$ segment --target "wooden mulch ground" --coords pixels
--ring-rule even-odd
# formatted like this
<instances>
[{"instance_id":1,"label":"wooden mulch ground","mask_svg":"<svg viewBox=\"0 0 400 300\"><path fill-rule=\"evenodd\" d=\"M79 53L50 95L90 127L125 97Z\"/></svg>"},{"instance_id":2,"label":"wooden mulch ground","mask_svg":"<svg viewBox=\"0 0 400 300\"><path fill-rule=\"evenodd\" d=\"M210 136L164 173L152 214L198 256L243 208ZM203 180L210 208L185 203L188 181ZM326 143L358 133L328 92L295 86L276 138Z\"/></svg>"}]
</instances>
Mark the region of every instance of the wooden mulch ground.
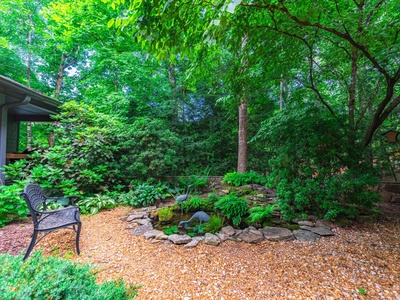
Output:
<instances>
[{"instance_id":1,"label":"wooden mulch ground","mask_svg":"<svg viewBox=\"0 0 400 300\"><path fill-rule=\"evenodd\" d=\"M400 230L399 207L385 206L389 217L383 217L379 222L353 225L346 228L334 227L335 236L321 239L316 243L288 242L266 242L255 245L228 241L218 246L199 244L196 248L187 249L182 246L160 243L154 244L145 238L130 235L127 223L120 220L133 210L128 208L118 208L101 212L93 216L83 218L83 229L81 237L81 256L72 254L71 261L93 264L97 268L98 281L121 278L134 285L141 285L137 299L313 299L400 299ZM29 244L32 225L28 220L8 225L0 229L0 253L8 252L14 255L19 254ZM35 249L42 248L44 255L71 256L75 239L74 231L61 230L45 237Z\"/></svg>"}]
</instances>

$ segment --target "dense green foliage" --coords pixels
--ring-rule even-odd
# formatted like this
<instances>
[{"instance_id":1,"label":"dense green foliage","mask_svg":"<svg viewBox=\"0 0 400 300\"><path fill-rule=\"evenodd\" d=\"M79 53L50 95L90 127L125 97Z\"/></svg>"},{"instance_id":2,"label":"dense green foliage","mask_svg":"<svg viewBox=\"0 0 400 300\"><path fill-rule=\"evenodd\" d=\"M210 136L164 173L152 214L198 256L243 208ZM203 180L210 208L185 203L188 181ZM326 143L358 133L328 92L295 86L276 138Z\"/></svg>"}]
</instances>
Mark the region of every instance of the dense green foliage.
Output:
<instances>
[{"instance_id":1,"label":"dense green foliage","mask_svg":"<svg viewBox=\"0 0 400 300\"><path fill-rule=\"evenodd\" d=\"M231 193L227 195L220 198L214 205L216 209L221 211L222 214L232 221L233 225L237 226L241 223L242 219L247 213L247 201L238 197L235 193Z\"/></svg>"},{"instance_id":2,"label":"dense green foliage","mask_svg":"<svg viewBox=\"0 0 400 300\"><path fill-rule=\"evenodd\" d=\"M23 189L25 182L22 181L9 186L0 186L0 227L2 227L11 221L17 219L21 218L25 218L28 211L28 208L24 200L19 196Z\"/></svg>"},{"instance_id":3,"label":"dense green foliage","mask_svg":"<svg viewBox=\"0 0 400 300\"><path fill-rule=\"evenodd\" d=\"M198 196L194 196L189 199L181 203L182 207L186 212L191 211L199 211L197 210L206 211L211 211L213 208L213 203L207 198L202 198Z\"/></svg>"},{"instance_id":4,"label":"dense green foliage","mask_svg":"<svg viewBox=\"0 0 400 300\"><path fill-rule=\"evenodd\" d=\"M396 178L397 148L383 143L380 133L400 129L398 121L400 98L399 33L400 8L397 0L345 1L238 1L224 0L219 2L170 0L151 1L119 0L38 0L24 1L2 0L0 6L0 73L65 102L53 125L32 124L34 152L29 160L5 167L8 179L18 184L22 180L37 182L50 193L81 196L86 212L110 206L101 195L113 193L112 200L135 206L150 205L164 194L147 181L152 178L162 180L169 176L178 176L181 189L194 182L196 193L205 187L208 175L223 175L226 183L237 186L252 183L266 184L263 174L268 178L268 185L277 189L279 208L287 219L310 213L330 219L340 216L354 216L364 208L371 209L378 198L372 189L381 175ZM0 198L0 226L16 216L22 216L24 205L16 195L18 187L12 186ZM248 156L238 155L238 127L248 136ZM238 158L248 161L248 168L255 172L235 173ZM187 209L209 207L195 198ZM246 103L244 118L239 118L237 109ZM21 139L19 150L24 150L29 143ZM48 147L47 138L55 140L54 146ZM26 127L20 130L25 138L29 135ZM132 180L141 181L132 187Z\"/></svg>"},{"instance_id":5,"label":"dense green foliage","mask_svg":"<svg viewBox=\"0 0 400 300\"><path fill-rule=\"evenodd\" d=\"M165 222L170 221L173 215L173 212L171 208L169 207L164 207L159 210L158 211L158 218L160 222Z\"/></svg>"},{"instance_id":6,"label":"dense green foliage","mask_svg":"<svg viewBox=\"0 0 400 300\"><path fill-rule=\"evenodd\" d=\"M117 202L113 199L110 197L106 195L94 194L96 195L92 197L88 197L79 201L77 204L81 209L81 212L84 213L95 214L99 211L103 209L108 209L117 206Z\"/></svg>"},{"instance_id":7,"label":"dense green foliage","mask_svg":"<svg viewBox=\"0 0 400 300\"><path fill-rule=\"evenodd\" d=\"M204 226L204 231L207 232L214 234L218 232L222 229L224 225L224 221L225 221L223 217L216 215L211 215L210 218L210 220L205 223Z\"/></svg>"},{"instance_id":8,"label":"dense green foliage","mask_svg":"<svg viewBox=\"0 0 400 300\"><path fill-rule=\"evenodd\" d=\"M270 163L273 170L269 176L269 184L276 187L279 207L286 219L291 219L305 213L313 214L330 219L340 216L356 216L360 207L373 208L373 204L379 200L378 195L371 188L379 183L371 162L363 159L364 155L361 146L356 149L350 149L355 146L347 142L349 138L345 131L339 126L338 122L329 118L318 107L309 109L296 110L289 114L285 112L278 113L264 124L258 136L271 144L271 150L274 154L271 158ZM291 138L295 135L296 139Z\"/></svg>"},{"instance_id":9,"label":"dense green foliage","mask_svg":"<svg viewBox=\"0 0 400 300\"><path fill-rule=\"evenodd\" d=\"M22 256L14 257L8 254L0 254L0 263L2 267L0 271L0 298L4 300L23 299L69 299L73 300L106 299L112 300L117 299L134 299L138 289L133 286L125 287L123 280L105 282L101 284L96 284L96 277L93 271L89 265L78 265L67 260L51 257L44 258L39 251L32 254L28 260L22 260Z\"/></svg>"},{"instance_id":10,"label":"dense green foliage","mask_svg":"<svg viewBox=\"0 0 400 300\"><path fill-rule=\"evenodd\" d=\"M240 186L248 184L253 183L264 185L266 183L267 179L263 176L255 172L248 172L242 173L232 172L224 175L222 182L235 186Z\"/></svg>"},{"instance_id":11,"label":"dense green foliage","mask_svg":"<svg viewBox=\"0 0 400 300\"><path fill-rule=\"evenodd\" d=\"M267 205L263 207L261 206L256 206L249 209L249 215L246 220L250 223L253 224L257 223L261 223L268 220L272 217L272 214L275 209L275 205Z\"/></svg>"},{"instance_id":12,"label":"dense green foliage","mask_svg":"<svg viewBox=\"0 0 400 300\"><path fill-rule=\"evenodd\" d=\"M139 184L132 189L128 192L120 194L118 201L123 204L129 205L135 207L144 207L152 205L157 200L165 199L165 197L169 195L167 192L167 186L160 184L155 185L145 182L140 184Z\"/></svg>"}]
</instances>

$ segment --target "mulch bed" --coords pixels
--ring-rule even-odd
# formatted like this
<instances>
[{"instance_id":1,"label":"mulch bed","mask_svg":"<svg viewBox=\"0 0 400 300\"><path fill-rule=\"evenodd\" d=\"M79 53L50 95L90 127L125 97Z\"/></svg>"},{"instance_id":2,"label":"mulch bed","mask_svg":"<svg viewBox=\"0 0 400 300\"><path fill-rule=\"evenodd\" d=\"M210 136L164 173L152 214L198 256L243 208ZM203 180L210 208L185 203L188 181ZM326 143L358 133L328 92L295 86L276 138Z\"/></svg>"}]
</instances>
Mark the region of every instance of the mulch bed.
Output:
<instances>
[{"instance_id":1,"label":"mulch bed","mask_svg":"<svg viewBox=\"0 0 400 300\"><path fill-rule=\"evenodd\" d=\"M335 236L321 239L313 244L295 241L287 242L264 242L257 245L227 241L219 246L213 246L202 243L195 248L191 249L167 243L154 243L141 237L130 235L127 223L120 220L133 210L128 208L116 208L90 217L84 216L81 240L81 256L73 254L71 260L78 262L94 264L99 281L121 278L130 284L141 285L137 299L329 299L400 299L400 218L392 214L389 218L384 217L378 222L362 224L357 224L344 228L337 227L333 229ZM29 243L33 225L28 219L24 221L8 225L0 229L0 253L10 253L17 256ZM75 241L74 231L64 229L53 233L43 239L34 250L42 249L44 255L71 256Z\"/></svg>"}]
</instances>

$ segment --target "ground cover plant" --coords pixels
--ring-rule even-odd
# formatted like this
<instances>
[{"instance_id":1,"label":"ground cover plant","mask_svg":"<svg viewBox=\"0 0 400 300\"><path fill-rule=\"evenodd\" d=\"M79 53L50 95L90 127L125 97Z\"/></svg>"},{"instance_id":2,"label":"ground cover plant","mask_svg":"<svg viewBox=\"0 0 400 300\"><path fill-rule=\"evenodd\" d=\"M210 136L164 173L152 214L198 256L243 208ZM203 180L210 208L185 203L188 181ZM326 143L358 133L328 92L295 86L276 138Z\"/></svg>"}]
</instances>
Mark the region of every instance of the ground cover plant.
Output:
<instances>
[{"instance_id":1,"label":"ground cover plant","mask_svg":"<svg viewBox=\"0 0 400 300\"><path fill-rule=\"evenodd\" d=\"M0 254L0 263L2 267L0 271L0 298L4 300L25 299L56 299L75 300L106 299L113 300L118 299L123 300L134 299L137 293L137 288L133 286L125 287L123 280L109 281L100 284L96 284L96 276L94 271L91 266L74 263L68 260L52 257L43 257L41 252L34 252L28 260L22 260L22 256L12 256L9 254Z\"/></svg>"}]
</instances>

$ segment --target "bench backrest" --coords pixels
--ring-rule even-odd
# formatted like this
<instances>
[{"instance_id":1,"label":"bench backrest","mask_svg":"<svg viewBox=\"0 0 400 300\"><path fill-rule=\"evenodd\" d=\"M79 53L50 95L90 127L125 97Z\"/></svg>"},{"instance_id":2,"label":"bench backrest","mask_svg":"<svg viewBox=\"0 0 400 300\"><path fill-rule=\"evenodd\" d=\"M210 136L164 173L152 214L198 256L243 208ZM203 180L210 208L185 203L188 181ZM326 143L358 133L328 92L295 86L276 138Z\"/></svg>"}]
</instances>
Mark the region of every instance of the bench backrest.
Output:
<instances>
[{"instance_id":1,"label":"bench backrest","mask_svg":"<svg viewBox=\"0 0 400 300\"><path fill-rule=\"evenodd\" d=\"M25 200L27 204L31 214L35 214L47 208L43 207L45 204L46 197L45 197L41 188L38 184L28 184L24 186L24 191L21 195Z\"/></svg>"}]
</instances>

